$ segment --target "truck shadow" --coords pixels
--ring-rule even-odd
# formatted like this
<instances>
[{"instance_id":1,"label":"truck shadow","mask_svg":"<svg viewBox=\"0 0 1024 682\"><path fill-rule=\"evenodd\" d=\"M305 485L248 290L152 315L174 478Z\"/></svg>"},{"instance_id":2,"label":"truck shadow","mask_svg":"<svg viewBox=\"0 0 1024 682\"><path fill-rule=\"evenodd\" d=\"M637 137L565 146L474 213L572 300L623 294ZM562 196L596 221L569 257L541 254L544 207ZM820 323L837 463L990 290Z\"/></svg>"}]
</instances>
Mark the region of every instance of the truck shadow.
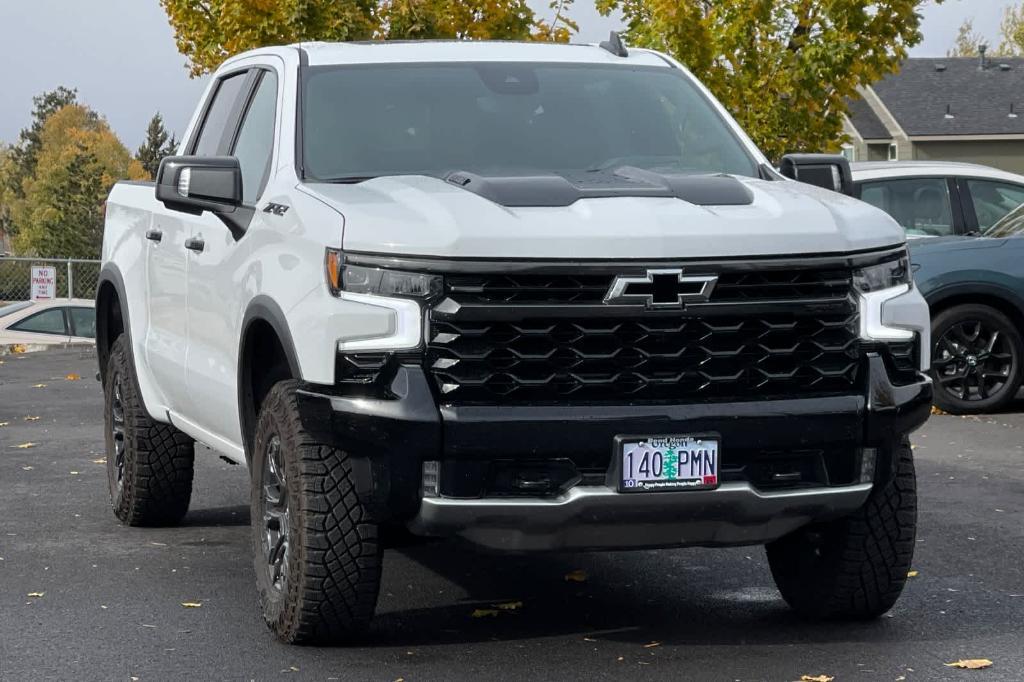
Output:
<instances>
[{"instance_id":1,"label":"truck shadow","mask_svg":"<svg viewBox=\"0 0 1024 682\"><path fill-rule=\"evenodd\" d=\"M462 589L466 597L455 603L440 594L444 605L408 609L398 605L411 601L406 593L418 590L429 599L430 585L395 585L385 574L385 591L392 591L398 610L390 610L388 595L383 593L375 624L364 645L376 647L515 641L544 637L577 636L581 646L599 646L601 641L643 646L782 644L798 642L893 642L944 639L981 635L978 624L948 623L940 636L925 627L927 600L909 589L891 615L871 621L813 623L795 616L774 589L762 551L757 547L737 550L673 550L669 551L508 556L473 553L449 541L402 548L399 555ZM588 576L585 582L568 581L566 575L581 570ZM1001 624L987 622L983 628L998 632Z\"/></svg>"}]
</instances>

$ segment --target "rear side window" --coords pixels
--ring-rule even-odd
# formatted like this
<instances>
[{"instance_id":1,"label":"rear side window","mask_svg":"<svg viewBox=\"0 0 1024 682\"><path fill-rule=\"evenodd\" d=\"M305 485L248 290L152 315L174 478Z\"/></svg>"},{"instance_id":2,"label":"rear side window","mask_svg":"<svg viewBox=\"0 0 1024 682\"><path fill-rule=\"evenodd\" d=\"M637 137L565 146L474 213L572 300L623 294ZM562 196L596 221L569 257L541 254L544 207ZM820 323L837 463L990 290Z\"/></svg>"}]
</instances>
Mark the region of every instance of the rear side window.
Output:
<instances>
[{"instance_id":1,"label":"rear side window","mask_svg":"<svg viewBox=\"0 0 1024 682\"><path fill-rule=\"evenodd\" d=\"M948 184L946 178L938 178L916 178L883 180L864 183L861 187L861 199L887 212L905 229L908 234L920 236L942 236L955 234Z\"/></svg>"},{"instance_id":2,"label":"rear side window","mask_svg":"<svg viewBox=\"0 0 1024 682\"><path fill-rule=\"evenodd\" d=\"M193 154L201 156L216 156L220 150L237 101L245 83L248 72L243 72L226 77L220 81L213 96L213 100L207 109L198 138L193 148Z\"/></svg>"},{"instance_id":3,"label":"rear side window","mask_svg":"<svg viewBox=\"0 0 1024 682\"><path fill-rule=\"evenodd\" d=\"M63 308L51 308L30 316L9 327L12 331L59 335L68 336Z\"/></svg>"},{"instance_id":4,"label":"rear side window","mask_svg":"<svg viewBox=\"0 0 1024 682\"><path fill-rule=\"evenodd\" d=\"M95 338L96 324L95 308L85 307L71 307L69 310L72 327L71 335L84 338Z\"/></svg>"},{"instance_id":5,"label":"rear side window","mask_svg":"<svg viewBox=\"0 0 1024 682\"><path fill-rule=\"evenodd\" d=\"M243 202L252 205L261 193L269 172L274 140L277 94L277 76L272 72L264 71L260 83L250 103L238 135L233 154L239 160L243 181Z\"/></svg>"},{"instance_id":6,"label":"rear side window","mask_svg":"<svg viewBox=\"0 0 1024 682\"><path fill-rule=\"evenodd\" d=\"M1024 187L1007 183L984 180L967 179L967 183L971 196L979 230L984 231L993 226L1011 211L1024 203Z\"/></svg>"}]
</instances>

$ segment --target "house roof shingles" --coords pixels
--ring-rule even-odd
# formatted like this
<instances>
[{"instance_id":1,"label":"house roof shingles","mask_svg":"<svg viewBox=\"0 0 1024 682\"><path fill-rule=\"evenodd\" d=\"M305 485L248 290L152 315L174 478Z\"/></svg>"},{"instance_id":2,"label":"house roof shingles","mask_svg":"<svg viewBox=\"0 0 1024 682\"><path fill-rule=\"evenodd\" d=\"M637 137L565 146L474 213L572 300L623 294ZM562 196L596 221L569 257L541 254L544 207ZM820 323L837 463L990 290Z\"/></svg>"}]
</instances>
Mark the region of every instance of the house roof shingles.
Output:
<instances>
[{"instance_id":1,"label":"house roof shingles","mask_svg":"<svg viewBox=\"0 0 1024 682\"><path fill-rule=\"evenodd\" d=\"M936 136L1024 135L1024 58L1005 58L991 57L985 70L981 70L979 58L913 58L905 60L900 71L874 84L872 88L909 137ZM870 109L865 102L863 107L851 106L850 121L865 139L871 139L869 132L877 132L876 125L880 123L872 111L867 118L861 110ZM1011 117L1011 104L1018 117ZM952 117L947 119L947 107Z\"/></svg>"},{"instance_id":2,"label":"house roof shingles","mask_svg":"<svg viewBox=\"0 0 1024 682\"><path fill-rule=\"evenodd\" d=\"M889 140L892 136L883 123L874 112L869 104L864 99L852 99L847 101L849 119L864 140Z\"/></svg>"}]
</instances>

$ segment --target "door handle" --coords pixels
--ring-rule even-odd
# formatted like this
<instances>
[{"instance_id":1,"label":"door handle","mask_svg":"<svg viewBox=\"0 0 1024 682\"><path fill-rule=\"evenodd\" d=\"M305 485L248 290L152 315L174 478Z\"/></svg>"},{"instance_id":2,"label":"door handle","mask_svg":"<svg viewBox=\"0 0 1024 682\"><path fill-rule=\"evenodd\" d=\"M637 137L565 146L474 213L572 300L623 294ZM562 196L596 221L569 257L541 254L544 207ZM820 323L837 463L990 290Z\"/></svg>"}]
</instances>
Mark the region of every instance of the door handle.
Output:
<instances>
[{"instance_id":1,"label":"door handle","mask_svg":"<svg viewBox=\"0 0 1024 682\"><path fill-rule=\"evenodd\" d=\"M198 253L203 251L205 246L205 241L201 238L197 238L193 237L186 240L184 244L185 248L193 251Z\"/></svg>"},{"instance_id":2,"label":"door handle","mask_svg":"<svg viewBox=\"0 0 1024 682\"><path fill-rule=\"evenodd\" d=\"M155 229L151 229L146 232L146 239L157 243L161 242L163 234L162 230Z\"/></svg>"}]
</instances>

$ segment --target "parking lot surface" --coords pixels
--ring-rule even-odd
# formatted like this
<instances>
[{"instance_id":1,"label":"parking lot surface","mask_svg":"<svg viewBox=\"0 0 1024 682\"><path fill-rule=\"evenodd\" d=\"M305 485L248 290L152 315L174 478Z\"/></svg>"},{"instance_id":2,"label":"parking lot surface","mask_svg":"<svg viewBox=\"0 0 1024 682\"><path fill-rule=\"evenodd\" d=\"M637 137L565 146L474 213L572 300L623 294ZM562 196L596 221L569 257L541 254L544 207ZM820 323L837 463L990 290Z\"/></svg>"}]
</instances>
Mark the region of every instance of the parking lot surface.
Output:
<instances>
[{"instance_id":1,"label":"parking lot surface","mask_svg":"<svg viewBox=\"0 0 1024 682\"><path fill-rule=\"evenodd\" d=\"M91 353L62 350L0 358L0 517L0 680L308 679L313 680L592 679L799 680L802 675L831 675L837 680L1024 680L1024 415L1012 413L981 417L936 416L915 436L921 510L915 570L902 599L888 616L868 623L805 623L793 615L777 595L761 548L549 555L518 557L478 555L447 541L387 550L379 614L368 641L346 648L299 648L276 643L257 612L250 552L247 471L199 447L192 508L181 528L153 529L122 528L110 512L103 459L102 398ZM995 664L986 670L955 670L943 664L974 658L990 658Z\"/></svg>"}]
</instances>

